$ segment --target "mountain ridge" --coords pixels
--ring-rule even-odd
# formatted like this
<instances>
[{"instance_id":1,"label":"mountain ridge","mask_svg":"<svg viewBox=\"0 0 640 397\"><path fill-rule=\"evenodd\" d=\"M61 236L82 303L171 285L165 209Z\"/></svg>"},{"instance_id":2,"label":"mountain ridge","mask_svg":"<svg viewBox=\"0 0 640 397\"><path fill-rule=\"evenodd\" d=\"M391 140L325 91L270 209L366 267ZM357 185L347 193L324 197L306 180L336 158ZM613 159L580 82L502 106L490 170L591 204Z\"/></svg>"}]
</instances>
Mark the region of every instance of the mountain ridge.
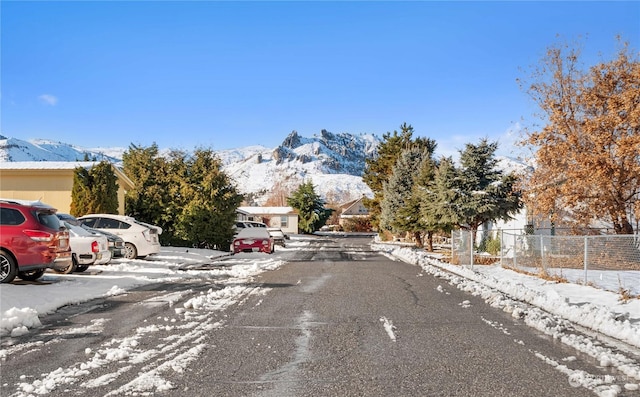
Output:
<instances>
[{"instance_id":1,"label":"mountain ridge","mask_svg":"<svg viewBox=\"0 0 640 397\"><path fill-rule=\"evenodd\" d=\"M257 145L233 149L213 151L222 160L223 168L235 182L240 192L246 195L251 204L262 205L274 194L274 187L287 192L293 191L300 183L312 180L318 194L330 202L346 202L363 196L372 196L371 190L362 180L366 159L375 156L380 139L372 134L353 135L346 133L335 134L322 129L319 135L303 137L293 130L276 149ZM106 160L116 163L120 163L127 148L84 148L66 143L40 139L34 139L26 141L0 135L0 162L33 161L77 161L85 159Z\"/></svg>"},{"instance_id":2,"label":"mountain ridge","mask_svg":"<svg viewBox=\"0 0 640 397\"><path fill-rule=\"evenodd\" d=\"M268 202L278 201L277 195L286 197L303 182L312 181L318 194L328 202L340 204L354 200L364 196L373 197L372 191L362 180L367 160L376 156L381 139L373 134L365 134L333 133L323 130L311 137L305 137L294 131L287 135L280 145L274 148L257 145L213 151L220 158L224 169L235 183L239 191L246 196L248 203L254 205L263 205ZM114 163L121 163L123 154L129 149L120 147L104 148L84 148L70 144L41 139L25 141L0 135L0 162L23 161L62 161L101 160L105 159ZM506 172L527 173L531 168L523 162L505 156L496 156L498 160L498 168ZM167 152L171 149L160 149L161 154ZM279 205L283 205L283 197L280 197Z\"/></svg>"}]
</instances>

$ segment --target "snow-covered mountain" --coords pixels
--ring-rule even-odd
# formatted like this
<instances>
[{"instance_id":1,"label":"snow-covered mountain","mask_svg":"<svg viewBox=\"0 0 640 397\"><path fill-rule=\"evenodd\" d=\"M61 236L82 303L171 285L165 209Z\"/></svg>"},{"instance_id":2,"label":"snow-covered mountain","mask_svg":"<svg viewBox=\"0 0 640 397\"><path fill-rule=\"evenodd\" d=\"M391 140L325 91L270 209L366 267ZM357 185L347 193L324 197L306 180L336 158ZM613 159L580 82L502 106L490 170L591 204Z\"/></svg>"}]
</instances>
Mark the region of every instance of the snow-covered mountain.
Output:
<instances>
[{"instance_id":1,"label":"snow-covered mountain","mask_svg":"<svg viewBox=\"0 0 640 397\"><path fill-rule=\"evenodd\" d=\"M303 137L294 131L285 138L281 145L275 148L269 148L261 146L250 146L236 149L215 151L223 162L225 171L234 179L240 191L245 194L252 203L263 204L275 194L281 193L287 195L301 183L311 180L316 188L316 192L329 202L342 203L364 196L372 196L371 190L362 180L366 159L375 155L377 146L380 141L374 134L353 135L346 133L336 134L323 130L312 138ZM26 141L0 136L0 161L72 161L81 160L85 158L120 162L127 148L102 148L88 149L64 143L44 140L34 140Z\"/></svg>"},{"instance_id":2,"label":"snow-covered mountain","mask_svg":"<svg viewBox=\"0 0 640 397\"><path fill-rule=\"evenodd\" d=\"M86 158L100 160L106 159L113 162L118 162L122 160L122 155L126 150L126 148L112 148L108 149L100 148L91 149L78 147L70 144L41 139L37 139L26 141L0 135L0 161L4 162L19 161L81 161Z\"/></svg>"},{"instance_id":3,"label":"snow-covered mountain","mask_svg":"<svg viewBox=\"0 0 640 397\"><path fill-rule=\"evenodd\" d=\"M286 137L282 144L275 149L258 146L216 152L223 161L225 170L237 183L243 193L248 194L250 201L262 204L271 197L290 192L303 182L312 181L317 192L329 202L342 203L364 196L372 196L371 190L362 180L362 175L365 168L365 159L374 157L379 140L375 135L334 134L323 130L320 134L309 138L302 137L294 131Z\"/></svg>"},{"instance_id":4,"label":"snow-covered mountain","mask_svg":"<svg viewBox=\"0 0 640 397\"><path fill-rule=\"evenodd\" d=\"M362 180L366 159L375 156L378 144L382 141L376 135L370 134L355 135L346 133L337 134L322 130L319 134L309 137L302 137L295 131L291 132L278 147L250 146L234 149L215 151L223 163L224 170L232 177L241 193L245 194L251 203L262 205L271 198L287 196L302 182L312 181L317 192L329 203L344 203L365 196L372 197L372 191ZM25 141L0 135L0 161L77 161L85 158L101 160L106 159L116 163L121 161L126 148L96 148L88 149L65 143L38 139ZM506 172L526 172L527 167L523 162L507 157L498 157L499 161L498 167ZM171 148L161 149L162 153Z\"/></svg>"}]
</instances>

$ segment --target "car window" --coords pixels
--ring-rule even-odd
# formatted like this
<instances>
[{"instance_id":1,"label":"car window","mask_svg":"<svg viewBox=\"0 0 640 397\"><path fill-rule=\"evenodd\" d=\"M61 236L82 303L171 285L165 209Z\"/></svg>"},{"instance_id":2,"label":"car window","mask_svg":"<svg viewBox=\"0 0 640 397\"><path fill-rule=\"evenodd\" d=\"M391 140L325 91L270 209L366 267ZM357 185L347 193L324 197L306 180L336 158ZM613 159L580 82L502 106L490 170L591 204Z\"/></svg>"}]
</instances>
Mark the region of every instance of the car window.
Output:
<instances>
[{"instance_id":1,"label":"car window","mask_svg":"<svg viewBox=\"0 0 640 397\"><path fill-rule=\"evenodd\" d=\"M23 223L26 219L25 218L20 211L10 208L0 208L0 225L19 225Z\"/></svg>"},{"instance_id":2,"label":"car window","mask_svg":"<svg viewBox=\"0 0 640 397\"><path fill-rule=\"evenodd\" d=\"M59 230L61 226L58 217L54 214L50 212L42 212L36 211L37 218L39 223L47 227L54 229Z\"/></svg>"},{"instance_id":3,"label":"car window","mask_svg":"<svg viewBox=\"0 0 640 397\"><path fill-rule=\"evenodd\" d=\"M88 219L83 219L81 220L82 224L87 226L90 227L95 227L95 225L98 219L96 218L86 218Z\"/></svg>"},{"instance_id":4,"label":"car window","mask_svg":"<svg viewBox=\"0 0 640 397\"><path fill-rule=\"evenodd\" d=\"M100 218L100 220L97 226L97 228L109 229L127 229L131 226L130 225L124 222L122 222L118 220L110 218Z\"/></svg>"}]
</instances>

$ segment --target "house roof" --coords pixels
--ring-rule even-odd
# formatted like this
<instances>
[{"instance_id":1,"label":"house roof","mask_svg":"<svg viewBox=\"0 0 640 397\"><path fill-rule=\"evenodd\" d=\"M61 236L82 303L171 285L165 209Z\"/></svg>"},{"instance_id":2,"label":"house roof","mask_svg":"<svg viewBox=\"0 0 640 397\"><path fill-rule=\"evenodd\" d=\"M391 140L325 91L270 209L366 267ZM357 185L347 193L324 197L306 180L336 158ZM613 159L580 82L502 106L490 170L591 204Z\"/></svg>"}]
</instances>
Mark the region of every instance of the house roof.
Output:
<instances>
[{"instance_id":1,"label":"house roof","mask_svg":"<svg viewBox=\"0 0 640 397\"><path fill-rule=\"evenodd\" d=\"M247 214L254 215L275 215L292 214L296 213L294 209L290 206L286 207L265 207L247 206L243 206L238 208L238 210Z\"/></svg>"},{"instance_id":2,"label":"house roof","mask_svg":"<svg viewBox=\"0 0 640 397\"><path fill-rule=\"evenodd\" d=\"M357 199L346 203L341 206L342 213L346 212L352 208L364 199L364 195L363 197Z\"/></svg>"},{"instance_id":3,"label":"house roof","mask_svg":"<svg viewBox=\"0 0 640 397\"><path fill-rule=\"evenodd\" d=\"M56 169L65 170L74 169L78 167L89 168L101 163L97 161L26 161L22 162L0 162L0 169L4 169L36 170L42 170L46 169L51 170L58 170Z\"/></svg>"}]
</instances>

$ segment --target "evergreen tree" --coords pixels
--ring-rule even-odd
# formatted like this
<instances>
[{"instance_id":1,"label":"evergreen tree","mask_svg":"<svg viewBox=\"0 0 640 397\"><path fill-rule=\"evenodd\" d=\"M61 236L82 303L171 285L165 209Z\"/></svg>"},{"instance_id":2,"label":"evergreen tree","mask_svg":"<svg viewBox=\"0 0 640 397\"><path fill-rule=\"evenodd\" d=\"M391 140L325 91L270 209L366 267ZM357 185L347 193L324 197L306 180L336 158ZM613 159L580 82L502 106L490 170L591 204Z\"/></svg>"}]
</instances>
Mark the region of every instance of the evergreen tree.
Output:
<instances>
[{"instance_id":1,"label":"evergreen tree","mask_svg":"<svg viewBox=\"0 0 640 397\"><path fill-rule=\"evenodd\" d=\"M83 167L76 167L74 171L72 191L72 199L70 207L70 214L77 217L82 216L91 212L92 205L92 195L91 191L92 181L89 171Z\"/></svg>"},{"instance_id":2,"label":"evergreen tree","mask_svg":"<svg viewBox=\"0 0 640 397\"><path fill-rule=\"evenodd\" d=\"M458 225L462 222L459 213L459 198L462 192L461 186L457 170L452 159L448 157L440 159L439 163L435 171L433 181L422 190L423 196L421 210L421 216L426 222L440 226L444 229Z\"/></svg>"},{"instance_id":3,"label":"evergreen tree","mask_svg":"<svg viewBox=\"0 0 640 397\"><path fill-rule=\"evenodd\" d=\"M403 151L414 147L421 148L430 153L435 152L436 142L428 138L419 138L413 139L413 127L405 123L400 126L402 132L394 131L393 134L387 133L383 135L383 140L377 149L377 154L375 158L366 160L366 166L363 176L363 180L371 189L374 195L372 199L366 198L363 202L369 211L371 222L374 229L381 229L380 225L382 208L381 204L384 197L384 185L389 179L393 173L393 169Z\"/></svg>"},{"instance_id":4,"label":"evergreen tree","mask_svg":"<svg viewBox=\"0 0 640 397\"><path fill-rule=\"evenodd\" d=\"M422 233L426 233L427 242L429 251L433 251L433 234L438 231L446 230L435 217L424 216L422 209L425 204L424 198L426 190L433 184L435 176L436 163L433 157L433 153L425 150L417 172L414 177L412 189L410 194L404 205L398 210L398 218L404 221L403 227L407 232L412 232L418 247L423 247Z\"/></svg>"},{"instance_id":5,"label":"evergreen tree","mask_svg":"<svg viewBox=\"0 0 640 397\"><path fill-rule=\"evenodd\" d=\"M457 215L459 219L459 226L467 228L473 232L473 241L475 241L475 234L479 226L486 222L500 219L505 220L511 219L514 214L522 208L521 194L515 190L516 177L512 174L506 175L496 168L498 162L494 155L497 148L497 143L490 143L484 138L478 145L468 144L460 156L461 167L457 174L460 191L455 202Z\"/></svg>"},{"instance_id":6,"label":"evergreen tree","mask_svg":"<svg viewBox=\"0 0 640 397\"><path fill-rule=\"evenodd\" d=\"M368 209L372 226L375 229L380 229L381 204L384 194L384 184L391 176L395 165L403 149L408 146L412 139L413 128L405 123L401 127L401 134L394 130L393 134L388 132L383 135L383 141L378 145L376 158L365 160L365 170L363 176L363 180L372 190L374 197L370 199L366 197L363 203Z\"/></svg>"},{"instance_id":7,"label":"evergreen tree","mask_svg":"<svg viewBox=\"0 0 640 397\"><path fill-rule=\"evenodd\" d=\"M155 143L147 148L137 146L132 144L123 156L124 172L133 182L135 186L132 190L127 191L125 198L125 210L126 214L142 221L164 227L165 212L169 200L167 196L171 178L165 171L167 167L166 160L159 155L158 147ZM163 239L167 237L164 232L159 238Z\"/></svg>"},{"instance_id":8,"label":"evergreen tree","mask_svg":"<svg viewBox=\"0 0 640 397\"><path fill-rule=\"evenodd\" d=\"M193 155L187 162L187 178L182 186L182 193L186 199L186 204L178 218L178 225L177 232L187 240L199 245L213 247L223 250L228 250L234 234L233 226L236 219L236 211L243 198L237 191L227 174L222 171L222 163L210 149L197 149Z\"/></svg>"},{"instance_id":9,"label":"evergreen tree","mask_svg":"<svg viewBox=\"0 0 640 397\"><path fill-rule=\"evenodd\" d=\"M299 219L298 226L300 231L304 233L312 233L320 228L330 216L332 211L324 206L325 203L315 191L312 181L310 180L301 184L295 192L291 196L287 198L287 204L297 210Z\"/></svg>"},{"instance_id":10,"label":"evergreen tree","mask_svg":"<svg viewBox=\"0 0 640 397\"><path fill-rule=\"evenodd\" d=\"M414 147L403 151L393 169L392 175L383 185L383 197L381 203L380 228L384 230L388 230L394 233L402 233L414 228L417 219L415 219L405 211L400 212L408 203L413 188L414 176L419 166L426 154L418 147ZM405 216L409 215L408 220Z\"/></svg>"},{"instance_id":11,"label":"evergreen tree","mask_svg":"<svg viewBox=\"0 0 640 397\"><path fill-rule=\"evenodd\" d=\"M91 209L91 213L97 213L118 214L118 189L117 178L114 172L111 164L107 161L103 161L92 167L89 172L91 177L92 184L91 189L92 204Z\"/></svg>"},{"instance_id":12,"label":"evergreen tree","mask_svg":"<svg viewBox=\"0 0 640 397\"><path fill-rule=\"evenodd\" d=\"M105 213L116 214L118 211L118 189L117 178L109 162L104 161L88 169L81 167L77 167L74 172L74 178L72 190L72 201L70 207L70 213L74 216L81 216L90 213Z\"/></svg>"}]
</instances>

